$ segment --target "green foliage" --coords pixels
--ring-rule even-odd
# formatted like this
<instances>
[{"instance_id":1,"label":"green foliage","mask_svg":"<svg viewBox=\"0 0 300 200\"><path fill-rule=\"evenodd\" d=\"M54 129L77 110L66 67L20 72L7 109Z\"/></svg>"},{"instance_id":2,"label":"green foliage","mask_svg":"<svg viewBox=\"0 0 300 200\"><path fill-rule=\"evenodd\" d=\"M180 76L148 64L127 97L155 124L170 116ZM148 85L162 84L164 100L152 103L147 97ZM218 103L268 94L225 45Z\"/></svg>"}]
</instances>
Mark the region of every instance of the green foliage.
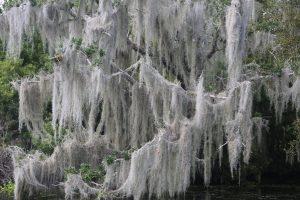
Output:
<instances>
[{"instance_id":1,"label":"green foliage","mask_svg":"<svg viewBox=\"0 0 300 200\"><path fill-rule=\"evenodd\" d=\"M97 169L93 170L89 164L84 163L80 165L80 167L79 171L83 180L87 182L94 181L100 178L104 177L105 173L105 170L103 166L101 164Z\"/></svg>"},{"instance_id":2,"label":"green foliage","mask_svg":"<svg viewBox=\"0 0 300 200\"><path fill-rule=\"evenodd\" d=\"M82 43L82 38L77 38L73 37L71 42L74 44L76 49L79 50L80 50Z\"/></svg>"},{"instance_id":3,"label":"green foliage","mask_svg":"<svg viewBox=\"0 0 300 200\"><path fill-rule=\"evenodd\" d=\"M280 21L281 23L281 16L279 11L278 13L278 7L277 2L276 2L273 0L261 0L257 2L260 2L262 5L262 9L260 10L259 11L257 15L257 22L256 20L254 24L253 21L250 27L257 31L263 31L267 32L276 33L279 29L280 31L281 26Z\"/></svg>"},{"instance_id":4,"label":"green foliage","mask_svg":"<svg viewBox=\"0 0 300 200\"><path fill-rule=\"evenodd\" d=\"M111 196L107 191L101 190L98 192L97 198L98 196L98 199L109 199Z\"/></svg>"},{"instance_id":5,"label":"green foliage","mask_svg":"<svg viewBox=\"0 0 300 200\"><path fill-rule=\"evenodd\" d=\"M103 57L105 56L105 51L102 49L98 49L96 53L95 57L93 61L93 65L95 66L101 64L102 64Z\"/></svg>"},{"instance_id":6,"label":"green foliage","mask_svg":"<svg viewBox=\"0 0 300 200\"><path fill-rule=\"evenodd\" d=\"M101 57L103 57L105 55L105 51L103 49L99 49L98 51L98 55Z\"/></svg>"},{"instance_id":7,"label":"green foliage","mask_svg":"<svg viewBox=\"0 0 300 200\"><path fill-rule=\"evenodd\" d=\"M55 145L56 145L54 141L50 139L33 139L32 144L33 142L33 149L38 150L44 153L45 154L50 156L54 151Z\"/></svg>"},{"instance_id":8,"label":"green foliage","mask_svg":"<svg viewBox=\"0 0 300 200\"><path fill-rule=\"evenodd\" d=\"M69 174L78 174L79 172L75 167L71 166L72 167L68 167L64 169L65 176Z\"/></svg>"},{"instance_id":9,"label":"green foliage","mask_svg":"<svg viewBox=\"0 0 300 200\"><path fill-rule=\"evenodd\" d=\"M262 113L258 112L255 112L253 115L253 117L262 117Z\"/></svg>"},{"instance_id":10,"label":"green foliage","mask_svg":"<svg viewBox=\"0 0 300 200\"><path fill-rule=\"evenodd\" d=\"M24 75L28 75L31 74L32 68L31 70L32 65L28 66L30 69L23 67L22 66L22 60L18 59L9 58L2 61L0 61L0 99L6 100L4 99L9 98L10 98L14 96L15 92L14 91L11 87L10 82L19 77Z\"/></svg>"},{"instance_id":11,"label":"green foliage","mask_svg":"<svg viewBox=\"0 0 300 200\"><path fill-rule=\"evenodd\" d=\"M30 0L31 6L40 6L48 0Z\"/></svg>"},{"instance_id":12,"label":"green foliage","mask_svg":"<svg viewBox=\"0 0 300 200\"><path fill-rule=\"evenodd\" d=\"M290 138L290 139L285 149L284 150L288 155L292 157L297 155L298 148L299 150L300 148L300 121L298 118L292 125L287 128Z\"/></svg>"},{"instance_id":13,"label":"green foliage","mask_svg":"<svg viewBox=\"0 0 300 200\"><path fill-rule=\"evenodd\" d=\"M71 0L69 1L69 5L72 9L72 7L79 8L80 6L80 1L82 0Z\"/></svg>"},{"instance_id":14,"label":"green foliage","mask_svg":"<svg viewBox=\"0 0 300 200\"><path fill-rule=\"evenodd\" d=\"M118 8L121 4L121 0L112 0L112 4L113 8Z\"/></svg>"},{"instance_id":15,"label":"green foliage","mask_svg":"<svg viewBox=\"0 0 300 200\"><path fill-rule=\"evenodd\" d=\"M8 133L6 136L6 142L13 140L17 137L19 137L22 144L19 144L26 148L32 147L30 133L24 129L21 135L18 130L18 95L16 91L12 88L11 82L15 80L21 79L23 77L33 76L43 69L43 71L52 72L52 63L43 47L43 44L40 36L38 33L34 33L34 34L31 38L24 36L20 58L5 57L6 52L2 42L0 40L0 111L1 119L5 122L4 126L5 130L4 131Z\"/></svg>"},{"instance_id":16,"label":"green foliage","mask_svg":"<svg viewBox=\"0 0 300 200\"><path fill-rule=\"evenodd\" d=\"M126 151L123 151L122 153L122 157L126 160L130 160L131 158L131 156L130 152Z\"/></svg>"},{"instance_id":17,"label":"green foliage","mask_svg":"<svg viewBox=\"0 0 300 200\"><path fill-rule=\"evenodd\" d=\"M279 22L276 21L271 18L267 19L263 18L258 18L261 19L257 21L255 25L255 30L260 31L262 31L274 33L278 30L279 26Z\"/></svg>"},{"instance_id":18,"label":"green foliage","mask_svg":"<svg viewBox=\"0 0 300 200\"><path fill-rule=\"evenodd\" d=\"M21 5L24 1L25 0L4 0L3 5L2 5L4 10L7 10L11 8L16 6L17 7ZM40 6L44 3L48 1L46 0L30 0L31 6Z\"/></svg>"},{"instance_id":19,"label":"green foliage","mask_svg":"<svg viewBox=\"0 0 300 200\"><path fill-rule=\"evenodd\" d=\"M163 75L165 79L171 82L177 81L175 80L177 79L176 75L169 71L165 70L164 69Z\"/></svg>"},{"instance_id":20,"label":"green foliage","mask_svg":"<svg viewBox=\"0 0 300 200\"><path fill-rule=\"evenodd\" d=\"M206 91L211 92L216 92L222 90L226 83L227 71L227 67L225 63L220 61L218 62L217 62L213 68L206 68L204 73L204 87Z\"/></svg>"},{"instance_id":21,"label":"green foliage","mask_svg":"<svg viewBox=\"0 0 300 200\"><path fill-rule=\"evenodd\" d=\"M267 48L265 52L256 52L253 54L249 54L247 58L245 60L246 63L255 63L259 65L259 68L255 70L259 70L260 73L266 74L270 74L279 75L281 72L283 66L275 62L277 61L274 59L274 55L271 53L271 49Z\"/></svg>"},{"instance_id":22,"label":"green foliage","mask_svg":"<svg viewBox=\"0 0 300 200\"><path fill-rule=\"evenodd\" d=\"M269 32L276 35L275 44L276 42L276 49L269 47L263 52L257 52L253 54L248 55L248 58L246 59L246 63L254 62L260 65L260 70L265 73L270 74L277 74L281 72L282 68L286 67L286 64L289 64L292 69L298 74L300 74L300 48L299 50L300 36L299 32L300 26L300 15L299 8L294 0L287 1L265 0L260 0L262 7L258 12L257 17L257 21L252 23L250 30L250 34L254 31L260 31Z\"/></svg>"},{"instance_id":23,"label":"green foliage","mask_svg":"<svg viewBox=\"0 0 300 200\"><path fill-rule=\"evenodd\" d=\"M130 160L131 158L132 153L136 150L135 148L131 148L131 149L123 151L115 151L111 154L106 156L104 159L105 162L109 165L113 164L117 159L119 159Z\"/></svg>"},{"instance_id":24,"label":"green foliage","mask_svg":"<svg viewBox=\"0 0 300 200\"><path fill-rule=\"evenodd\" d=\"M89 164L85 163L82 163L79 169L74 168L76 167L71 167L65 168L64 173L65 171L65 178L66 178L68 174L80 174L83 180L87 182L96 181L100 179L103 179L105 175L105 170L103 166L104 165L99 165L96 169L92 169L92 168Z\"/></svg>"},{"instance_id":25,"label":"green foliage","mask_svg":"<svg viewBox=\"0 0 300 200\"><path fill-rule=\"evenodd\" d=\"M53 64L49 58L49 56L44 47L43 44L40 34L36 31L31 38L26 37L28 36L24 36L23 44L21 53L20 58L22 59L23 63L22 63L24 66L29 65L33 65L32 68L33 73L35 73L35 74L41 70L48 72L52 71Z\"/></svg>"},{"instance_id":26,"label":"green foliage","mask_svg":"<svg viewBox=\"0 0 300 200\"><path fill-rule=\"evenodd\" d=\"M25 76L31 74L31 70L32 65L26 67L26 68L22 66L22 60L18 59L8 58L0 61L0 112L1 120L5 121L4 127L4 131L7 132L5 139L5 142L8 142L14 139L15 135L19 134L18 129L18 98L17 93L11 86L10 82L22 76ZM26 137L21 140L22 144L20 145L29 146L30 139Z\"/></svg>"},{"instance_id":27,"label":"green foliage","mask_svg":"<svg viewBox=\"0 0 300 200\"><path fill-rule=\"evenodd\" d=\"M19 6L21 3L21 1L19 0L4 0L3 5L2 6L4 10L7 10L15 6Z\"/></svg>"},{"instance_id":28,"label":"green foliage","mask_svg":"<svg viewBox=\"0 0 300 200\"><path fill-rule=\"evenodd\" d=\"M91 44L86 47L83 47L82 50L88 57L90 57L97 52L98 49L96 45L95 44Z\"/></svg>"},{"instance_id":29,"label":"green foliage","mask_svg":"<svg viewBox=\"0 0 300 200\"><path fill-rule=\"evenodd\" d=\"M0 187L0 195L3 196L1 195L8 197L13 197L13 196L15 185L12 181L10 181L6 183L1 186Z\"/></svg>"},{"instance_id":30,"label":"green foliage","mask_svg":"<svg viewBox=\"0 0 300 200\"><path fill-rule=\"evenodd\" d=\"M214 23L217 27L220 26L221 21L221 17L224 15L225 9L228 5L230 5L231 0L209 0L208 3L208 9L211 14L212 14Z\"/></svg>"},{"instance_id":31,"label":"green foliage","mask_svg":"<svg viewBox=\"0 0 300 200\"><path fill-rule=\"evenodd\" d=\"M113 154L111 155L109 155L105 157L105 160L108 165L110 165L114 163L117 158L117 156Z\"/></svg>"},{"instance_id":32,"label":"green foliage","mask_svg":"<svg viewBox=\"0 0 300 200\"><path fill-rule=\"evenodd\" d=\"M134 23L133 17L130 15L128 17L128 35L132 35L133 31Z\"/></svg>"},{"instance_id":33,"label":"green foliage","mask_svg":"<svg viewBox=\"0 0 300 200\"><path fill-rule=\"evenodd\" d=\"M103 49L99 49L96 44L97 43L93 43L85 47L82 46L82 38L77 38L73 37L71 41L72 43L72 47L74 44L75 49L78 50L82 51L88 58L92 59L92 63L94 67L95 66L98 65L102 63L102 60L105 55L105 51Z\"/></svg>"}]
</instances>

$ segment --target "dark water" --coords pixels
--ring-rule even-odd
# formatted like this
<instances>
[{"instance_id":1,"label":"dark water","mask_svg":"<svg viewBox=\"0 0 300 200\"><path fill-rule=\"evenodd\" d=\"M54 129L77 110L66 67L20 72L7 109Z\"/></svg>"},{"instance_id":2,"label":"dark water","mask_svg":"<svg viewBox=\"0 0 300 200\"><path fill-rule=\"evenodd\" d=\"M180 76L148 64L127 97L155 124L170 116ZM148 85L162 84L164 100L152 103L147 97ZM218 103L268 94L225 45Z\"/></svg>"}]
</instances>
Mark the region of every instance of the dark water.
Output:
<instances>
[{"instance_id":1,"label":"dark water","mask_svg":"<svg viewBox=\"0 0 300 200\"><path fill-rule=\"evenodd\" d=\"M179 198L177 199L196 200L300 200L300 186L265 186L261 187L249 187L245 188L231 187L213 187L206 190L197 188L198 187L193 187L187 192L185 196Z\"/></svg>"}]
</instances>

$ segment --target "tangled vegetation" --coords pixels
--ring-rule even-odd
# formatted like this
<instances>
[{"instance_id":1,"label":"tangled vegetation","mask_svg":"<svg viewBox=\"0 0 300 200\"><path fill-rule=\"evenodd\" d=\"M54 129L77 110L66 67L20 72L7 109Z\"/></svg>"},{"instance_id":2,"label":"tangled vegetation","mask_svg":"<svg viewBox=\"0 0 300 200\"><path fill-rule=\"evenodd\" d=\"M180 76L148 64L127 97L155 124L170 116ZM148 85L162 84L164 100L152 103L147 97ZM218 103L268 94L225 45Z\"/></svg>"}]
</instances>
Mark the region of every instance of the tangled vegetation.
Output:
<instances>
[{"instance_id":1,"label":"tangled vegetation","mask_svg":"<svg viewBox=\"0 0 300 200\"><path fill-rule=\"evenodd\" d=\"M102 179L103 180L105 176L105 170L103 165L101 164L97 167L94 169L88 164L83 162L77 170L75 167L69 167L65 168L65 173L64 171L65 176L65 180L69 174L80 174L81 178L85 181L89 183L94 182L98 182Z\"/></svg>"},{"instance_id":2,"label":"tangled vegetation","mask_svg":"<svg viewBox=\"0 0 300 200\"><path fill-rule=\"evenodd\" d=\"M290 159L289 161L293 163L294 162L294 158L299 155L299 151L300 141L300 120L296 120L292 125L288 127L287 132L289 140L289 141L286 148L285 147L285 151Z\"/></svg>"},{"instance_id":3,"label":"tangled vegetation","mask_svg":"<svg viewBox=\"0 0 300 200\"><path fill-rule=\"evenodd\" d=\"M167 194L172 197L185 192L195 179L203 180L204 184L248 182L260 184L268 169L273 169L276 162L284 166L283 157L288 161L300 160L300 121L296 119L300 110L300 47L300 9L297 1L259 0L252 1L232 0L181 1L163 0L154 5L149 1L90 1L74 0L64 1L30 0L26 8L30 19L26 28L23 22L5 42L0 41L0 130L3 146L19 146L11 149L18 156L14 163L16 183L12 179L0 186L0 193L10 197L15 187L15 198L20 200L24 192L38 191L40 187L58 186L64 189L66 198L72 198L74 194L83 197L109 198L119 192L126 197L140 199L147 194L159 198ZM14 44L10 40L29 27L34 33L22 34L22 43L19 57L13 57L9 53ZM11 7L20 7L24 0L4 0L1 12L19 13ZM1 18L5 14L0 14L0 22L8 26L14 18ZM288 174L293 166L280 170Z\"/></svg>"},{"instance_id":4,"label":"tangled vegetation","mask_svg":"<svg viewBox=\"0 0 300 200\"><path fill-rule=\"evenodd\" d=\"M14 189L15 186L13 181L10 181L0 186L0 197L1 195L0 199L4 199L2 200L6 199L4 198L9 199L13 197Z\"/></svg>"},{"instance_id":5,"label":"tangled vegetation","mask_svg":"<svg viewBox=\"0 0 300 200\"><path fill-rule=\"evenodd\" d=\"M257 63L262 71L266 73L273 73L277 74L285 67L290 66L294 71L298 73L300 68L299 55L300 51L299 50L300 34L299 36L300 18L299 11L300 9L297 1L293 0L287 1L265 0L260 0L262 7L257 15L257 21L252 22L250 29L250 34L254 31L268 32L276 36L275 42L276 46L267 46L264 52L259 51L254 54L249 54L250 56L246 59L246 63L253 62Z\"/></svg>"}]
</instances>

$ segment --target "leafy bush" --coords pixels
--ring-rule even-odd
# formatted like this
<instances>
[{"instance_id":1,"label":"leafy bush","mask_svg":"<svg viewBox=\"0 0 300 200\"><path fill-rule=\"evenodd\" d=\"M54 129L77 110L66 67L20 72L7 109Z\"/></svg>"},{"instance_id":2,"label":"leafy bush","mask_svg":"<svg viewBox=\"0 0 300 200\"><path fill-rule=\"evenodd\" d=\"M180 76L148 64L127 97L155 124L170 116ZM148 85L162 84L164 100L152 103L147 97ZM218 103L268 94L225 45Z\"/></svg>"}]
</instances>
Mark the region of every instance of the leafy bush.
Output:
<instances>
[{"instance_id":1,"label":"leafy bush","mask_svg":"<svg viewBox=\"0 0 300 200\"><path fill-rule=\"evenodd\" d=\"M22 49L20 57L23 60L22 65L26 66L27 65L32 65L32 74L35 74L42 70L48 72L52 72L53 68L53 64L51 60L49 58L48 52L45 50L40 33L39 32L35 32L32 37L27 37L29 36L24 35L23 40Z\"/></svg>"},{"instance_id":2,"label":"leafy bush","mask_svg":"<svg viewBox=\"0 0 300 200\"><path fill-rule=\"evenodd\" d=\"M123 151L122 153L122 157L126 160L130 160L131 158L131 153L130 155L129 151Z\"/></svg>"},{"instance_id":3,"label":"leafy bush","mask_svg":"<svg viewBox=\"0 0 300 200\"><path fill-rule=\"evenodd\" d=\"M103 49L99 49L98 52L99 56L102 57L105 55L105 51Z\"/></svg>"},{"instance_id":4,"label":"leafy bush","mask_svg":"<svg viewBox=\"0 0 300 200\"><path fill-rule=\"evenodd\" d=\"M52 63L48 55L43 46L42 40L39 33L35 32L31 38L24 36L20 57L18 58L6 57L5 47L0 40L0 112L1 118L5 123L4 125L5 129L4 131L9 133L6 141L8 144L17 137L21 139L19 145L27 149L32 147L30 133L24 128L21 133L18 130L18 96L17 92L13 89L11 83L12 81L20 79L24 77L33 76L43 69L43 71L52 72Z\"/></svg>"},{"instance_id":5,"label":"leafy bush","mask_svg":"<svg viewBox=\"0 0 300 200\"><path fill-rule=\"evenodd\" d=\"M114 9L118 8L121 4L121 0L113 0L112 3L113 8L116 8Z\"/></svg>"},{"instance_id":6,"label":"leafy bush","mask_svg":"<svg viewBox=\"0 0 300 200\"><path fill-rule=\"evenodd\" d=\"M258 52L254 55L251 55L253 61L260 65L263 71L266 72L277 73L281 71L286 66L287 62L293 70L298 74L300 74L300 51L298 45L300 41L299 28L300 30L300 17L299 8L295 5L298 5L296 0L287 1L265 0L259 0L262 6L262 9L258 11L257 17L257 21L254 23L252 25L253 30L249 32L258 31L270 32L276 36L275 42L276 44L276 49L272 49L270 48L265 51L265 53Z\"/></svg>"},{"instance_id":7,"label":"leafy bush","mask_svg":"<svg viewBox=\"0 0 300 200\"><path fill-rule=\"evenodd\" d=\"M75 167L71 166L72 167L68 167L64 169L64 171L65 175L72 174L78 174L79 172Z\"/></svg>"},{"instance_id":8,"label":"leafy bush","mask_svg":"<svg viewBox=\"0 0 300 200\"><path fill-rule=\"evenodd\" d=\"M54 142L48 139L39 139L37 140L33 140L33 149L39 150L40 151L47 155L51 155L54 152L55 144Z\"/></svg>"},{"instance_id":9,"label":"leafy bush","mask_svg":"<svg viewBox=\"0 0 300 200\"><path fill-rule=\"evenodd\" d=\"M105 157L105 160L108 165L110 165L114 163L114 161L118 158L114 155L109 155Z\"/></svg>"},{"instance_id":10,"label":"leafy bush","mask_svg":"<svg viewBox=\"0 0 300 200\"><path fill-rule=\"evenodd\" d=\"M100 65L98 64L102 64L102 61L105 54L105 51L103 49L99 49L97 52L97 53L94 59L92 64L94 65L92 66Z\"/></svg>"},{"instance_id":11,"label":"leafy bush","mask_svg":"<svg viewBox=\"0 0 300 200\"><path fill-rule=\"evenodd\" d=\"M65 171L65 179L68 174L80 174L83 180L87 182L96 181L96 180L103 179L105 175L105 170L103 166L104 165L98 165L100 166L95 169L91 169L93 168L88 164L86 163L82 163L79 169L74 168L76 167L71 167L65 168L64 173Z\"/></svg>"},{"instance_id":12,"label":"leafy bush","mask_svg":"<svg viewBox=\"0 0 300 200\"><path fill-rule=\"evenodd\" d=\"M45 0L30 0L31 6L40 6L47 1Z\"/></svg>"},{"instance_id":13,"label":"leafy bush","mask_svg":"<svg viewBox=\"0 0 300 200\"><path fill-rule=\"evenodd\" d=\"M69 1L69 5L72 9L72 7L79 8L80 4L80 0L71 0Z\"/></svg>"},{"instance_id":14,"label":"leafy bush","mask_svg":"<svg viewBox=\"0 0 300 200\"><path fill-rule=\"evenodd\" d=\"M102 63L102 60L105 55L105 50L97 47L96 43L93 43L85 47L82 47L82 38L77 38L73 37L71 41L74 46L76 50L79 50L83 52L89 58L93 58L93 63L92 63L94 66Z\"/></svg>"},{"instance_id":15,"label":"leafy bush","mask_svg":"<svg viewBox=\"0 0 300 200\"><path fill-rule=\"evenodd\" d=\"M13 7L17 6L17 7L21 5L24 1L25 0L4 0L3 5L2 5L4 10L7 10ZM47 1L45 0L30 0L31 7L32 6L40 6Z\"/></svg>"},{"instance_id":16,"label":"leafy bush","mask_svg":"<svg viewBox=\"0 0 300 200\"><path fill-rule=\"evenodd\" d=\"M82 42L82 38L77 38L73 37L71 42L74 44L76 49L79 50L81 48Z\"/></svg>"},{"instance_id":17,"label":"leafy bush","mask_svg":"<svg viewBox=\"0 0 300 200\"><path fill-rule=\"evenodd\" d=\"M84 163L80 165L80 167L79 171L83 180L87 182L94 181L98 179L103 177L105 175L105 171L103 166L101 165L96 169L94 170L90 168L92 167L88 164Z\"/></svg>"},{"instance_id":18,"label":"leafy bush","mask_svg":"<svg viewBox=\"0 0 300 200\"><path fill-rule=\"evenodd\" d=\"M15 6L19 6L21 2L22 1L16 0L4 0L4 1L2 6L4 10L7 10Z\"/></svg>"},{"instance_id":19,"label":"leafy bush","mask_svg":"<svg viewBox=\"0 0 300 200\"><path fill-rule=\"evenodd\" d=\"M121 152L116 151L115 150L112 154L108 155L104 158L105 162L109 165L113 164L115 161L115 160L119 159L130 160L131 158L132 153L136 150L135 148L131 148L131 149L124 151L119 151Z\"/></svg>"},{"instance_id":20,"label":"leafy bush","mask_svg":"<svg viewBox=\"0 0 300 200\"><path fill-rule=\"evenodd\" d=\"M227 78L227 67L225 63L220 61L216 62L215 66L210 68L205 68L204 71L204 85L205 91L212 92L217 92L223 89L225 86Z\"/></svg>"},{"instance_id":21,"label":"leafy bush","mask_svg":"<svg viewBox=\"0 0 300 200\"><path fill-rule=\"evenodd\" d=\"M97 52L98 49L96 45L95 44L91 44L86 47L83 47L82 50L88 57L90 57Z\"/></svg>"},{"instance_id":22,"label":"leafy bush","mask_svg":"<svg viewBox=\"0 0 300 200\"><path fill-rule=\"evenodd\" d=\"M10 181L6 183L1 186L0 187L0 195L3 196L9 197L13 197L13 196L15 185L12 181Z\"/></svg>"},{"instance_id":23,"label":"leafy bush","mask_svg":"<svg viewBox=\"0 0 300 200\"><path fill-rule=\"evenodd\" d=\"M256 22L255 27L256 30L258 31L262 31L274 33L278 30L279 26L279 22L269 19L263 19Z\"/></svg>"},{"instance_id":24,"label":"leafy bush","mask_svg":"<svg viewBox=\"0 0 300 200\"><path fill-rule=\"evenodd\" d=\"M208 9L210 13L211 13L213 17L214 25L219 26L220 26L220 21L221 17L224 13L225 12L225 8L229 5L231 1L229 0L211 0L209 1L208 2Z\"/></svg>"},{"instance_id":25,"label":"leafy bush","mask_svg":"<svg viewBox=\"0 0 300 200\"><path fill-rule=\"evenodd\" d=\"M285 149L284 149L288 156L293 157L297 155L297 152L300 147L300 120L298 119L287 129L290 134L290 139Z\"/></svg>"}]
</instances>

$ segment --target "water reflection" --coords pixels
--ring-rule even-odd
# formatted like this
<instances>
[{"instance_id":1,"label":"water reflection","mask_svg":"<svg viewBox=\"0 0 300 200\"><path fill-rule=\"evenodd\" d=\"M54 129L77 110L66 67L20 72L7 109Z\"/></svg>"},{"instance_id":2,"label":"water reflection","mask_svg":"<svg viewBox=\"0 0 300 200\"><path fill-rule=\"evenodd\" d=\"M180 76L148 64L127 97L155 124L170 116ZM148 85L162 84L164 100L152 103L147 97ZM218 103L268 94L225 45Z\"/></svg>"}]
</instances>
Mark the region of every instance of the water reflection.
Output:
<instances>
[{"instance_id":1,"label":"water reflection","mask_svg":"<svg viewBox=\"0 0 300 200\"><path fill-rule=\"evenodd\" d=\"M300 200L300 186L265 186L263 187L249 187L245 188L231 187L214 187L207 189L196 187L190 188L190 190L183 196L176 198L176 200L181 200L185 199L186 200Z\"/></svg>"}]
</instances>

